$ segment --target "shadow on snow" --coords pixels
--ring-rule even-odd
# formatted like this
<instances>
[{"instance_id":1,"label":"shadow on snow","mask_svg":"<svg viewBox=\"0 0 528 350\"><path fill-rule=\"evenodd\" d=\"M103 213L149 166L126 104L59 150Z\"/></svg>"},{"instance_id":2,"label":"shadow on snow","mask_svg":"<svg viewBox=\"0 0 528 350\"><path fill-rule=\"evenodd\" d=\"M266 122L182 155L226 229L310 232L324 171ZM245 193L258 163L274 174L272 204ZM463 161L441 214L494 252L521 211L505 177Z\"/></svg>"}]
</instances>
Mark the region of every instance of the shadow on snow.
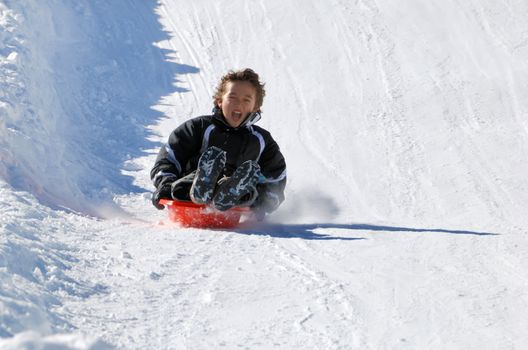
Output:
<instances>
[{"instance_id":1,"label":"shadow on snow","mask_svg":"<svg viewBox=\"0 0 528 350\"><path fill-rule=\"evenodd\" d=\"M473 231L465 230L457 230L434 228L414 228L391 226L380 226L368 224L337 225L329 224L330 226L336 228L344 228L354 230L382 231L403 232L416 232L443 233L461 235L467 235L490 236L500 235L495 233Z\"/></svg>"},{"instance_id":2,"label":"shadow on snow","mask_svg":"<svg viewBox=\"0 0 528 350\"><path fill-rule=\"evenodd\" d=\"M364 238L341 236L337 236L330 234L314 232L318 229L334 229L358 231L404 232L425 233L442 233L462 235L494 236L498 233L481 232L465 230L456 230L433 228L414 228L393 226L389 226L366 224L335 224L331 223L311 224L267 224L263 223L253 227L242 227L234 231L238 233L250 235L260 235L281 238L300 238L308 240L343 240L348 241L363 240Z\"/></svg>"},{"instance_id":3,"label":"shadow on snow","mask_svg":"<svg viewBox=\"0 0 528 350\"><path fill-rule=\"evenodd\" d=\"M145 191L133 183L133 178L123 173L123 169L137 171L135 164L128 165L128 161L147 155L151 150L159 148L159 144L149 139L153 135L149 127L164 116L151 107L160 105L162 98L176 92L188 92L184 87L179 86L182 76L200 72L197 67L175 62L176 51L157 47L156 43L171 39L171 34L163 30L157 13L159 4L155 1L122 2L88 2L51 4L53 12L60 13L62 18L58 24L75 22L75 30L56 47L53 69L56 79L56 89L65 113L64 125L69 125L67 144L74 151L71 162L77 174L72 174L72 180L88 201L97 202L111 199L116 194Z\"/></svg>"}]
</instances>

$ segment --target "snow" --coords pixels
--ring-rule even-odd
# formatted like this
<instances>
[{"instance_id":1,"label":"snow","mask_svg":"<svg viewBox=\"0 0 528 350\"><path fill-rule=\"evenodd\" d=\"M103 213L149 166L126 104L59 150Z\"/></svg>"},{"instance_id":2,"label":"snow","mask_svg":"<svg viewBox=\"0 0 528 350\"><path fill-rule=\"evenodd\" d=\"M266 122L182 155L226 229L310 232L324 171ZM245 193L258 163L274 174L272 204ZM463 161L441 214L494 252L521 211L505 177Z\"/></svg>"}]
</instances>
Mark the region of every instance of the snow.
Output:
<instances>
[{"instance_id":1,"label":"snow","mask_svg":"<svg viewBox=\"0 0 528 350\"><path fill-rule=\"evenodd\" d=\"M528 347L528 265L526 204L528 200L528 6L527 2L383 1L199 1L161 0L157 2L24 0L0 0L0 349L54 349L161 348L182 349L231 348L375 349L384 348L472 349L523 348ZM267 84L261 125L272 132L286 157L289 175L285 204L264 223L228 231L179 228L151 205L149 172L161 143L185 119L210 112L212 92L220 76L230 68L253 67Z\"/></svg>"}]
</instances>

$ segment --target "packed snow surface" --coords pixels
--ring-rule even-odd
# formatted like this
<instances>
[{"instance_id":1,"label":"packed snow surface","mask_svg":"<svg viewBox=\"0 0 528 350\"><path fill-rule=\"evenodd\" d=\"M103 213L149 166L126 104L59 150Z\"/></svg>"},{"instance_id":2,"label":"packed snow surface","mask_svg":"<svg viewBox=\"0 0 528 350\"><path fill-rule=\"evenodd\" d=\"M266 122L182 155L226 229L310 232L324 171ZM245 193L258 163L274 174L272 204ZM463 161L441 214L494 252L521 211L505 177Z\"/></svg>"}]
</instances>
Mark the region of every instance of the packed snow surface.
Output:
<instances>
[{"instance_id":1,"label":"packed snow surface","mask_svg":"<svg viewBox=\"0 0 528 350\"><path fill-rule=\"evenodd\" d=\"M528 7L527 1L308 0L128 1L0 0L0 349L155 349L269 348L298 349L522 349L528 348L528 219L525 212L528 201ZM285 204L265 222L226 231L180 228L150 204L150 173L157 151L172 130L186 119L211 112L214 86L227 70L250 67L260 74L268 89L260 125L272 132L288 162L288 181Z\"/></svg>"}]
</instances>

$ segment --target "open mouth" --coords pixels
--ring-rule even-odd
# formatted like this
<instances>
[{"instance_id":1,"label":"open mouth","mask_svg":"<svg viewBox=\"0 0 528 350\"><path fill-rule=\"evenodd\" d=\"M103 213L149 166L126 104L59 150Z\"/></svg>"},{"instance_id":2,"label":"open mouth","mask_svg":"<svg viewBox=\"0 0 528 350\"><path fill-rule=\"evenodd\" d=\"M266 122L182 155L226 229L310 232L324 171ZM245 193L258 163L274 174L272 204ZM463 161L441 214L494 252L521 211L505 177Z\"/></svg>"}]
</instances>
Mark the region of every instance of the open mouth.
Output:
<instances>
[{"instance_id":1,"label":"open mouth","mask_svg":"<svg viewBox=\"0 0 528 350\"><path fill-rule=\"evenodd\" d=\"M238 111L233 111L232 114L233 119L238 120L242 118L242 112Z\"/></svg>"}]
</instances>

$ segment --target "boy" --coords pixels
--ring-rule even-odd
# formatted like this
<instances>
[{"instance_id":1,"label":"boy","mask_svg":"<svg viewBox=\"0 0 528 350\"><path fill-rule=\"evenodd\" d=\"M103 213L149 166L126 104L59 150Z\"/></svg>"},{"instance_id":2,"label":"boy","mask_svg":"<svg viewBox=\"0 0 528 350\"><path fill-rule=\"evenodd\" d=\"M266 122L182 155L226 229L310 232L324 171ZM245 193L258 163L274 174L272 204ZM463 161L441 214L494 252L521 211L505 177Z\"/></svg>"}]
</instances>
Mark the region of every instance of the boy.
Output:
<instances>
[{"instance_id":1,"label":"boy","mask_svg":"<svg viewBox=\"0 0 528 350\"><path fill-rule=\"evenodd\" d=\"M174 199L209 205L219 210L224 211L237 206L250 206L258 219L262 220L265 215L277 209L284 199L284 190L286 183L286 167L284 158L278 146L268 131L254 125L261 117L261 108L265 94L264 85L259 80L259 76L251 68L237 71L230 71L221 78L213 97L214 107L212 115L201 116L187 121L174 130L169 137L168 143L160 150L151 174L156 189L152 197L153 205L159 209L165 208L158 203L161 198Z\"/></svg>"}]
</instances>

